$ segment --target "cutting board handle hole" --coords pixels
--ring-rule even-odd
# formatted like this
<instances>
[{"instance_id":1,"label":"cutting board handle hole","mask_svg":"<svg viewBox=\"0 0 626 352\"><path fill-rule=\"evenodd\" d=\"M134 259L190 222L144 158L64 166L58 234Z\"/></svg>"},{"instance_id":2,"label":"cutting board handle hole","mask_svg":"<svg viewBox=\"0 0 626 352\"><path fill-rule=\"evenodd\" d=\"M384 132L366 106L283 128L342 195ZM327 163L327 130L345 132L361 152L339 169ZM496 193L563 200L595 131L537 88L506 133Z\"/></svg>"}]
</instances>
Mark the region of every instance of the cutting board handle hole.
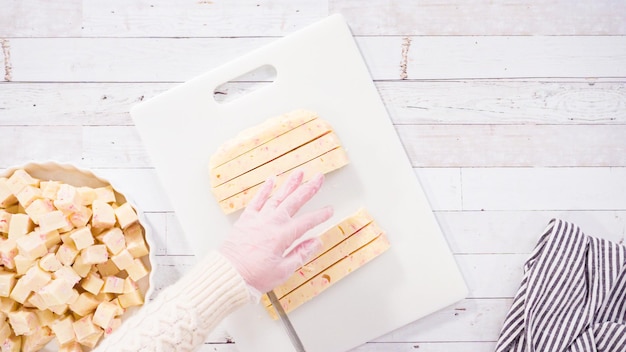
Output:
<instances>
[{"instance_id":1,"label":"cutting board handle hole","mask_svg":"<svg viewBox=\"0 0 626 352\"><path fill-rule=\"evenodd\" d=\"M263 65L242 75L232 79L216 87L213 92L214 100L219 103L228 103L240 98L262 88L266 87L274 82L277 76L277 72L274 66L270 65Z\"/></svg>"}]
</instances>

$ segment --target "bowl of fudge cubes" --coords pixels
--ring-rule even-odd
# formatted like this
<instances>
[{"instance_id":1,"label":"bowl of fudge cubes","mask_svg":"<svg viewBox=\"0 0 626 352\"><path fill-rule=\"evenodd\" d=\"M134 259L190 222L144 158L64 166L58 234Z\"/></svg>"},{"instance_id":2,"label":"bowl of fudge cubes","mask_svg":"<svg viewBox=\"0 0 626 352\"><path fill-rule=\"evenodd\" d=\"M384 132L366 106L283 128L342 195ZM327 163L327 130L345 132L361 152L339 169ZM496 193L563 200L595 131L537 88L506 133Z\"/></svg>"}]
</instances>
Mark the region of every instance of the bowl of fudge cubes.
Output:
<instances>
[{"instance_id":1,"label":"bowl of fudge cubes","mask_svg":"<svg viewBox=\"0 0 626 352\"><path fill-rule=\"evenodd\" d=\"M0 174L0 345L4 351L89 351L113 332L152 295L152 257L150 234L143 215L126 195L109 182L90 171L63 164L48 162L28 164L8 169Z\"/></svg>"}]
</instances>

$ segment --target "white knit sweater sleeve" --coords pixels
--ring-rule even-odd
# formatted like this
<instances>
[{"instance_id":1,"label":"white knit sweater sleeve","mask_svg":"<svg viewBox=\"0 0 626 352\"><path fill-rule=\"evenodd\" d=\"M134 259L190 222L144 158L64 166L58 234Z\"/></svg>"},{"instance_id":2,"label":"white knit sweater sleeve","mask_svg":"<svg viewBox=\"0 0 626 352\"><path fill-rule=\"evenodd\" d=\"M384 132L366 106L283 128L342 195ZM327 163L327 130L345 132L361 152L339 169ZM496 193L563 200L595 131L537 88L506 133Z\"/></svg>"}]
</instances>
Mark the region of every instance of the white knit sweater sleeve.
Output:
<instances>
[{"instance_id":1,"label":"white knit sweater sleeve","mask_svg":"<svg viewBox=\"0 0 626 352\"><path fill-rule=\"evenodd\" d=\"M236 309L250 302L250 297L244 280L229 262L217 252L212 252L177 282L160 292L154 300L146 304L134 315L125 321L117 331L102 340L96 351L133 351L192 351L202 344L209 333L222 319Z\"/></svg>"}]
</instances>

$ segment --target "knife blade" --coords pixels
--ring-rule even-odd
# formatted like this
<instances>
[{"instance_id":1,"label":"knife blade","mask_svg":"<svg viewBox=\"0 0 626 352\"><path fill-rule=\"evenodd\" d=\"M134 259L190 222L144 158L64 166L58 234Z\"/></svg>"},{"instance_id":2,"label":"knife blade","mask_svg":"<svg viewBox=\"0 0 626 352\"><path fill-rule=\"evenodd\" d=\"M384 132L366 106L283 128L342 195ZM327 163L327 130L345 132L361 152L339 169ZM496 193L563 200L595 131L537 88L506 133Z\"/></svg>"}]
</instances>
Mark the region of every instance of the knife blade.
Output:
<instances>
[{"instance_id":1,"label":"knife blade","mask_svg":"<svg viewBox=\"0 0 626 352\"><path fill-rule=\"evenodd\" d=\"M292 344L295 348L296 352L306 352L306 351L301 341L282 306L279 301L279 300L274 291L268 291L267 294L273 306L276 310L281 321L285 329Z\"/></svg>"}]
</instances>

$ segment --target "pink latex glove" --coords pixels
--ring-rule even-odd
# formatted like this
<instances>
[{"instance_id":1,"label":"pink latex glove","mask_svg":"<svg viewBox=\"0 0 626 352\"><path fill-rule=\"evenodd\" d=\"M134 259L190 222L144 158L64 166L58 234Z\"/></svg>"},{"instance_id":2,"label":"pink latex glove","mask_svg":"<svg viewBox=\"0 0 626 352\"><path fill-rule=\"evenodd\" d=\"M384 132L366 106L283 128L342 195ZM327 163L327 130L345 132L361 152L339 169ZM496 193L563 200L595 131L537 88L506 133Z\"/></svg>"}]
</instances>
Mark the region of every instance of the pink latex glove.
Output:
<instances>
[{"instance_id":1,"label":"pink latex glove","mask_svg":"<svg viewBox=\"0 0 626 352\"><path fill-rule=\"evenodd\" d=\"M266 181L235 223L232 231L219 248L219 252L233 264L249 286L253 301L258 302L262 293L268 292L285 281L316 252L321 248L321 240L317 237L304 240L286 254L285 252L309 230L332 217L333 211L330 206L296 216L299 209L315 195L322 185L324 177L321 173L302 185L303 174L302 170L296 170L290 176L283 186L270 198L275 182L273 178Z\"/></svg>"}]
</instances>

